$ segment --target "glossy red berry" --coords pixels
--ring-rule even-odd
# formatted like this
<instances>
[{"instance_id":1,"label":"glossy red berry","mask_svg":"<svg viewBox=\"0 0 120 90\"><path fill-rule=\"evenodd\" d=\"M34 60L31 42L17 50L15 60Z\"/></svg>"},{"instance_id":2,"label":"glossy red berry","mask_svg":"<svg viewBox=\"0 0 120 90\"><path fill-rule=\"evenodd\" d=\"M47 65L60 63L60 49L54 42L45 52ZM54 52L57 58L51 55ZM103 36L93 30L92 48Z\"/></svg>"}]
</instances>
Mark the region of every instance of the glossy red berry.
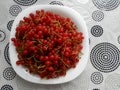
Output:
<instances>
[{"instance_id":1,"label":"glossy red berry","mask_svg":"<svg viewBox=\"0 0 120 90\"><path fill-rule=\"evenodd\" d=\"M48 67L49 72L50 71L54 71L54 69L51 65L50 67Z\"/></svg>"}]
</instances>

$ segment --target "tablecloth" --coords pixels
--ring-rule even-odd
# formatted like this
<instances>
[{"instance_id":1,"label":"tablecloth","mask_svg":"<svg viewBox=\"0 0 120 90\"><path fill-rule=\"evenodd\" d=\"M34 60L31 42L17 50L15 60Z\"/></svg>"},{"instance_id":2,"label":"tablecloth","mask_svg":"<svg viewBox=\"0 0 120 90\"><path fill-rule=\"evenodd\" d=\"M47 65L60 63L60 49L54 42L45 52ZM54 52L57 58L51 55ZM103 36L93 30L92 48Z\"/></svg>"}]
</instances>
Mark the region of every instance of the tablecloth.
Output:
<instances>
[{"instance_id":1,"label":"tablecloth","mask_svg":"<svg viewBox=\"0 0 120 90\"><path fill-rule=\"evenodd\" d=\"M120 66L119 68L120 62L120 27L120 0L0 0L0 90L120 90ZM32 5L42 5L40 4L60 5L67 6L72 8L79 12L84 18L86 22L89 34L90 53L88 63L85 69L81 75L80 75L75 79L67 83L54 85L48 85L34 84L26 81L21 78L16 74L11 65L8 51L9 49L9 38L12 25L16 16L23 10L28 7Z\"/></svg>"}]
</instances>

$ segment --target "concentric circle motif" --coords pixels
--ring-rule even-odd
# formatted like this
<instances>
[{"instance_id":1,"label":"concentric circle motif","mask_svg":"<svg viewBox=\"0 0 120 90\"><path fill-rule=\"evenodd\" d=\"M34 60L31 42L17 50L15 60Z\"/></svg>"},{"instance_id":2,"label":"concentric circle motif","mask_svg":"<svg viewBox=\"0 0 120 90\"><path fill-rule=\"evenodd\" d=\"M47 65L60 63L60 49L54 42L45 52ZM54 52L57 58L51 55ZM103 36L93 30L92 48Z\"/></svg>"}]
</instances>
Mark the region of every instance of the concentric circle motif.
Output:
<instances>
[{"instance_id":1,"label":"concentric circle motif","mask_svg":"<svg viewBox=\"0 0 120 90\"><path fill-rule=\"evenodd\" d=\"M64 4L62 2L58 1L53 1L48 4L54 5L58 5L63 6Z\"/></svg>"},{"instance_id":2,"label":"concentric circle motif","mask_svg":"<svg viewBox=\"0 0 120 90\"><path fill-rule=\"evenodd\" d=\"M7 28L10 32L11 30L12 25L14 21L15 20L10 20L7 25Z\"/></svg>"},{"instance_id":3,"label":"concentric circle motif","mask_svg":"<svg viewBox=\"0 0 120 90\"><path fill-rule=\"evenodd\" d=\"M97 25L96 25L92 27L91 30L91 34L96 37L100 37L103 33L103 28L101 26Z\"/></svg>"},{"instance_id":4,"label":"concentric circle motif","mask_svg":"<svg viewBox=\"0 0 120 90\"><path fill-rule=\"evenodd\" d=\"M20 5L25 6L29 6L34 4L38 1L36 0L15 0L13 1Z\"/></svg>"},{"instance_id":5,"label":"concentric circle motif","mask_svg":"<svg viewBox=\"0 0 120 90\"><path fill-rule=\"evenodd\" d=\"M102 42L104 43L100 43L93 47L93 49L91 51L90 55L90 59L92 64L97 70L102 72L107 73L111 72L117 69L119 65L120 61L120 52L118 48L114 45L110 43L106 42Z\"/></svg>"},{"instance_id":6,"label":"concentric circle motif","mask_svg":"<svg viewBox=\"0 0 120 90\"><path fill-rule=\"evenodd\" d=\"M118 37L118 42L120 45L120 34Z\"/></svg>"},{"instance_id":7,"label":"concentric circle motif","mask_svg":"<svg viewBox=\"0 0 120 90\"><path fill-rule=\"evenodd\" d=\"M1 29L0 31L0 42L4 41L6 37L6 35Z\"/></svg>"},{"instance_id":8,"label":"concentric circle motif","mask_svg":"<svg viewBox=\"0 0 120 90\"><path fill-rule=\"evenodd\" d=\"M6 68L3 72L3 77L7 80L11 80L15 78L16 74L12 67L10 67Z\"/></svg>"},{"instance_id":9,"label":"concentric circle motif","mask_svg":"<svg viewBox=\"0 0 120 90\"><path fill-rule=\"evenodd\" d=\"M97 88L94 88L96 89L92 89L95 90L101 90Z\"/></svg>"},{"instance_id":10,"label":"concentric circle motif","mask_svg":"<svg viewBox=\"0 0 120 90\"><path fill-rule=\"evenodd\" d=\"M99 72L95 72L93 73L92 73L91 77L91 81L95 84L99 84L103 82L103 75Z\"/></svg>"},{"instance_id":11,"label":"concentric circle motif","mask_svg":"<svg viewBox=\"0 0 120 90\"><path fill-rule=\"evenodd\" d=\"M3 85L0 90L13 90L13 87L10 85Z\"/></svg>"},{"instance_id":12,"label":"concentric circle motif","mask_svg":"<svg viewBox=\"0 0 120 90\"><path fill-rule=\"evenodd\" d=\"M105 90L120 90L120 74L115 73L110 75L105 79Z\"/></svg>"},{"instance_id":13,"label":"concentric circle motif","mask_svg":"<svg viewBox=\"0 0 120 90\"><path fill-rule=\"evenodd\" d=\"M118 7L120 3L120 0L92 0L94 5L99 9L103 10L108 11L112 10Z\"/></svg>"},{"instance_id":14,"label":"concentric circle motif","mask_svg":"<svg viewBox=\"0 0 120 90\"><path fill-rule=\"evenodd\" d=\"M13 16L17 16L22 10L22 8L20 6L16 5L12 5L9 10L9 13Z\"/></svg>"},{"instance_id":15,"label":"concentric circle motif","mask_svg":"<svg viewBox=\"0 0 120 90\"><path fill-rule=\"evenodd\" d=\"M9 49L9 43L8 43L5 48L4 51L4 55L5 59L9 65L11 65L9 55L9 51L8 53Z\"/></svg>"},{"instance_id":16,"label":"concentric circle motif","mask_svg":"<svg viewBox=\"0 0 120 90\"><path fill-rule=\"evenodd\" d=\"M92 15L93 20L98 21L96 22L101 22L99 21L103 20L104 16L104 13L101 11L97 10L93 12Z\"/></svg>"}]
</instances>

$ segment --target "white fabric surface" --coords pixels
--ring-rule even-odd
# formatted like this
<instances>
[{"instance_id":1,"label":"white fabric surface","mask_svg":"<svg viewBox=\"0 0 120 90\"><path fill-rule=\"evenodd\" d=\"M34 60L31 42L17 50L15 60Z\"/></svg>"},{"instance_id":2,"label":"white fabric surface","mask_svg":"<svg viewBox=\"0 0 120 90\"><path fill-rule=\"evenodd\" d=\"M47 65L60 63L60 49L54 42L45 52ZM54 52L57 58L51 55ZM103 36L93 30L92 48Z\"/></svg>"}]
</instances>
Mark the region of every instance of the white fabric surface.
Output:
<instances>
[{"instance_id":1,"label":"white fabric surface","mask_svg":"<svg viewBox=\"0 0 120 90\"><path fill-rule=\"evenodd\" d=\"M0 42L0 86L1 90L120 90L120 67L116 67L118 68L113 71L108 73L101 72L94 68L92 64L91 63L90 58L89 60L86 68L82 74L74 80L70 82L64 84L54 85L43 85L33 84L26 81L22 79L18 76L16 75L14 79L10 80L6 80L3 75L4 70L9 67L11 67L6 61L4 53L5 52L5 48L9 41L9 38L10 32L7 28L7 25L10 20L14 20L16 16L12 16L9 12L10 7L13 5L18 5L20 6L22 10L30 6L23 6L18 4L12 0L1 0L0 3L0 30L4 32L6 36L4 41ZM120 49L120 43L118 39L118 36L120 36L120 6L117 7L113 10L107 11L103 10L99 10L93 3L92 0L58 0L56 0L61 2L66 6L71 7L80 13L84 18L86 22L88 29L90 40L90 50L92 50L94 46L98 44L98 43L107 42L108 42L114 45L119 49ZM95 72L100 72L103 76L103 82L99 84L94 84L91 80L91 74ZM102 27L103 29L103 34L99 37L92 36L91 29L94 25L98 25ZM99 22L94 21L92 18L92 13L97 10L102 11L104 15L104 19ZM54 0L37 0L37 1L34 5L49 4L49 3ZM3 86L5 85L9 85L13 88L12 89L8 88L9 89L4 89ZM105 1L107 0L103 0L101 1ZM113 0L108 0L111 1ZM101 0L97 0L99 1Z\"/></svg>"}]
</instances>

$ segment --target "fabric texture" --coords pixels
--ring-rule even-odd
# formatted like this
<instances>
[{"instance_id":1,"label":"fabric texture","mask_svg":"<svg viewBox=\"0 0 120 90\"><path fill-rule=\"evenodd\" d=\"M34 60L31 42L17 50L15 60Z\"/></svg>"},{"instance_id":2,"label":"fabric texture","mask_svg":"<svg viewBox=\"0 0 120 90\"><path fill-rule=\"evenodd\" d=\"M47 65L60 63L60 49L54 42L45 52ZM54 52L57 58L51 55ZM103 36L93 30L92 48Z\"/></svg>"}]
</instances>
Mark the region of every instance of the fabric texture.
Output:
<instances>
[{"instance_id":1,"label":"fabric texture","mask_svg":"<svg viewBox=\"0 0 120 90\"><path fill-rule=\"evenodd\" d=\"M0 90L120 90L120 66L119 68L120 62L120 24L120 0L1 0L0 3ZM85 69L81 75L80 75L75 79L67 83L55 85L41 85L31 83L24 80L17 75L13 69L11 65L8 51L9 49L9 38L12 25L16 16L23 10L30 6L35 5L43 5L41 4L60 5L67 6L72 8L79 12L83 17L86 22L89 34L90 53L88 63Z\"/></svg>"}]
</instances>

